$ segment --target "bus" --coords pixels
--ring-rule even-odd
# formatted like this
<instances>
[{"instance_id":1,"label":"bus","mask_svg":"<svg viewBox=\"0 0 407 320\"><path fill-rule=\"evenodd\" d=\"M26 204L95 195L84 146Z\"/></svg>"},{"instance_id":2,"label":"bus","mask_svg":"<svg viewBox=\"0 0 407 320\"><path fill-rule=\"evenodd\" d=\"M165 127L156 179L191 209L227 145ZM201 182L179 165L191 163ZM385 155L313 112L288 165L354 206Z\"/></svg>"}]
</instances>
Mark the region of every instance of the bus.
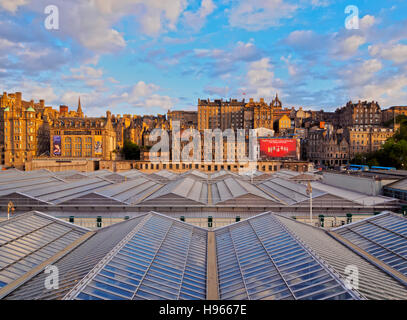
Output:
<instances>
[{"instance_id":1,"label":"bus","mask_svg":"<svg viewBox=\"0 0 407 320\"><path fill-rule=\"evenodd\" d=\"M373 166L372 165L371 170L386 170L390 171L392 170L396 170L396 168L394 167L385 167L377 166Z\"/></svg>"},{"instance_id":2,"label":"bus","mask_svg":"<svg viewBox=\"0 0 407 320\"><path fill-rule=\"evenodd\" d=\"M352 171L367 171L369 170L369 166L365 165L361 165L351 164L349 166L348 164L347 170Z\"/></svg>"}]
</instances>

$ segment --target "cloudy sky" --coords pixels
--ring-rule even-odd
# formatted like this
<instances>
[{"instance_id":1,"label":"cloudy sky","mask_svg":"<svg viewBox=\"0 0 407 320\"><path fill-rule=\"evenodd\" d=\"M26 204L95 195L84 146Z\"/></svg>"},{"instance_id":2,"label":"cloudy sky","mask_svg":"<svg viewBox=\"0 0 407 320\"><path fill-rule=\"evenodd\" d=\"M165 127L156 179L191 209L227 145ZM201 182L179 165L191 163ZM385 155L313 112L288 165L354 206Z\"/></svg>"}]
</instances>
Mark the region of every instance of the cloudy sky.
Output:
<instances>
[{"instance_id":1,"label":"cloudy sky","mask_svg":"<svg viewBox=\"0 0 407 320\"><path fill-rule=\"evenodd\" d=\"M87 115L103 115L108 108L115 114L149 114L164 113L169 109L196 109L198 98L265 98L268 102L278 92L285 106L305 107L317 110L331 110L343 105L350 100L376 100L383 107L407 104L407 1L401 0L178 0L0 0L0 92L22 91L24 100L45 98L47 105L59 106L64 103L75 109L79 95ZM50 5L56 5L59 14L58 29L47 30L46 21L56 27L56 20L47 19L51 12L45 9ZM351 4L358 9L358 29L346 28L346 21L356 28L356 19L348 20L353 11L346 13L345 8Z\"/></svg>"}]
</instances>

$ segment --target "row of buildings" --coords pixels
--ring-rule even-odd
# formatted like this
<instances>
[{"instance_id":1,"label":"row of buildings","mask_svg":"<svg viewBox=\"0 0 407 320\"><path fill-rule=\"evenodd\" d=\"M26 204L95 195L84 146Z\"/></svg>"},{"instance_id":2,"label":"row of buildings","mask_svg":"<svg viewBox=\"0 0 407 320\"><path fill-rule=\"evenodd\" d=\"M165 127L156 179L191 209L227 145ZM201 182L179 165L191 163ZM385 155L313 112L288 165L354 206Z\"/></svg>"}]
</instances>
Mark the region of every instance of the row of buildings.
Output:
<instances>
[{"instance_id":1,"label":"row of buildings","mask_svg":"<svg viewBox=\"0 0 407 320\"><path fill-rule=\"evenodd\" d=\"M248 100L198 100L197 111L168 111L167 115L114 115L107 111L104 117L87 117L83 112L80 98L76 111L69 110L68 106L62 105L58 110L46 105L44 99L38 102L22 100L22 92L10 93L4 92L0 99L0 166L21 168L34 159L41 158L53 158L59 161L66 159L85 159L120 160L122 156L120 152L126 140L131 141L146 150L157 142L149 140L152 130L158 128L171 132L174 121L179 121L181 131L196 129L203 135L204 130L249 129L265 128L276 138L297 138L300 142L302 160L329 166L345 165L358 153L369 152L379 149L387 139L393 135L397 126L391 122L395 116L402 114L407 115L407 107L397 106L382 111L377 102L367 102L349 103L333 112L315 111L291 108L285 108L277 95L271 102ZM149 161L146 153L142 153L142 160ZM246 134L246 144L250 140ZM225 140L223 149L227 148ZM247 146L245 152L250 153ZM224 157L228 154L225 150Z\"/></svg>"}]
</instances>

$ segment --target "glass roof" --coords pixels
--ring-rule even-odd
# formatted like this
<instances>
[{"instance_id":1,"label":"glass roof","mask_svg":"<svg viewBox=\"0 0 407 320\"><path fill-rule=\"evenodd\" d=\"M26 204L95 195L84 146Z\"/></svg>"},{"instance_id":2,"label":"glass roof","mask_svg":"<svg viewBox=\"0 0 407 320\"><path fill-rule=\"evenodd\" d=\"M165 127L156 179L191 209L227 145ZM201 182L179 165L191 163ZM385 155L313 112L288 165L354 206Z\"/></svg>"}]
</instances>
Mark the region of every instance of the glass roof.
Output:
<instances>
[{"instance_id":1,"label":"glass roof","mask_svg":"<svg viewBox=\"0 0 407 320\"><path fill-rule=\"evenodd\" d=\"M390 213L385 213L380 215L338 228L333 230L338 234L363 250L404 275L407 275L407 219Z\"/></svg>"},{"instance_id":2,"label":"glass roof","mask_svg":"<svg viewBox=\"0 0 407 320\"><path fill-rule=\"evenodd\" d=\"M144 299L183 300L204 299L215 296L221 300L270 299L322 300L329 299L363 299L361 291L370 298L386 297L403 299L406 295L404 282L396 277L391 278L385 263L401 273L405 273L407 245L407 219L393 214L387 213L339 228L330 233L269 212L211 231L191 225L155 212L150 213L92 232L38 212L30 212L0 223L0 292L4 290L3 297L10 299L24 299L133 300ZM44 289L44 273L36 270L42 270L42 263L54 259L61 273L61 290L49 292ZM343 269L348 264L360 266L362 278L359 291L348 289L345 283ZM378 258L377 263L356 254L359 248ZM345 246L343 237L354 244L355 253ZM28 278L18 284L23 277Z\"/></svg>"},{"instance_id":3,"label":"glass roof","mask_svg":"<svg viewBox=\"0 0 407 320\"><path fill-rule=\"evenodd\" d=\"M78 227L39 213L33 212L5 222L0 224L0 288L3 287L24 275L31 270L64 249L90 230Z\"/></svg>"},{"instance_id":4,"label":"glass roof","mask_svg":"<svg viewBox=\"0 0 407 320\"><path fill-rule=\"evenodd\" d=\"M118 248L117 252L99 270L95 270L91 278L75 295L76 299L95 300L103 299L108 300L169 299L173 300L180 299L206 299L206 257L207 231L162 216L149 214L141 226L136 227L133 235Z\"/></svg>"},{"instance_id":5,"label":"glass roof","mask_svg":"<svg viewBox=\"0 0 407 320\"><path fill-rule=\"evenodd\" d=\"M219 283L220 299L240 300L245 299L330 299L355 299L353 295L343 284L336 275L330 271L298 241L294 237L277 219L270 214L265 214L221 229L216 232L216 237Z\"/></svg>"}]
</instances>

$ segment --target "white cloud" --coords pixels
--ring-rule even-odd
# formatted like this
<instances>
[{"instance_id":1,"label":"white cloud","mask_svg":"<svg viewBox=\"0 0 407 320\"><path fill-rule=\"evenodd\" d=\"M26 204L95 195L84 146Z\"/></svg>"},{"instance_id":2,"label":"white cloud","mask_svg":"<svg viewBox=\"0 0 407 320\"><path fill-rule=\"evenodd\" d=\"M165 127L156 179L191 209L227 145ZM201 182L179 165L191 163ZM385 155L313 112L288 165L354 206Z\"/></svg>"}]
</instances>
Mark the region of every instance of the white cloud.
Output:
<instances>
[{"instance_id":1,"label":"white cloud","mask_svg":"<svg viewBox=\"0 0 407 320\"><path fill-rule=\"evenodd\" d=\"M226 49L194 49L195 58L198 61L204 59L211 59L209 68L207 64L205 66L205 70L210 70L211 75L225 77L230 73L238 70L238 64L242 62L251 62L257 60L261 57L261 52L254 44L251 39L249 42L243 42L239 41L232 46Z\"/></svg>"},{"instance_id":2,"label":"white cloud","mask_svg":"<svg viewBox=\"0 0 407 320\"><path fill-rule=\"evenodd\" d=\"M84 47L92 50L98 53L105 53L114 52L120 50L126 46L126 41L123 34L114 26L125 17L133 17L140 27L139 31L143 34L151 36L157 36L170 30L175 30L180 16L186 7L187 0L173 0L169 1L153 0L94 0L90 1L76 0L72 0L68 2L63 0L54 0L53 4L59 8L60 16L60 29L54 34L57 36L68 36L76 40ZM49 4L49 0L36 0L35 3L31 3L29 8L34 11L43 14L43 9Z\"/></svg>"},{"instance_id":3,"label":"white cloud","mask_svg":"<svg viewBox=\"0 0 407 320\"><path fill-rule=\"evenodd\" d=\"M361 100L374 100L379 102L383 106L387 106L399 105L407 100L407 76L404 74L398 74L394 76L374 83L372 83L367 85L363 87L360 93L355 93L354 96L358 95Z\"/></svg>"},{"instance_id":4,"label":"white cloud","mask_svg":"<svg viewBox=\"0 0 407 320\"><path fill-rule=\"evenodd\" d=\"M282 56L280 59L282 59L280 60L286 63L288 72L289 72L290 76L296 76L298 72L297 67L294 63L291 62L291 55L290 55L287 57Z\"/></svg>"},{"instance_id":5,"label":"white cloud","mask_svg":"<svg viewBox=\"0 0 407 320\"><path fill-rule=\"evenodd\" d=\"M311 0L311 5L314 7L325 7L329 5L330 5L330 1L328 0Z\"/></svg>"},{"instance_id":6,"label":"white cloud","mask_svg":"<svg viewBox=\"0 0 407 320\"><path fill-rule=\"evenodd\" d=\"M195 31L199 31L204 25L206 21L207 16L209 16L216 8L216 7L212 0L202 0L201 5L201 7L195 12L185 12L184 15L186 25L191 28Z\"/></svg>"},{"instance_id":7,"label":"white cloud","mask_svg":"<svg viewBox=\"0 0 407 320\"><path fill-rule=\"evenodd\" d=\"M360 19L359 23L359 27L364 30L367 29L368 29L373 26L376 22L376 20L374 16L369 15L365 15L364 17Z\"/></svg>"},{"instance_id":8,"label":"white cloud","mask_svg":"<svg viewBox=\"0 0 407 320\"><path fill-rule=\"evenodd\" d=\"M145 83L144 81L140 81L132 87L125 91L119 95L113 95L111 103L114 105L126 105L138 108L143 108L148 109L153 108L166 111L174 106L177 100L165 95L159 95L157 92L161 89L158 85L151 83Z\"/></svg>"},{"instance_id":9,"label":"white cloud","mask_svg":"<svg viewBox=\"0 0 407 320\"><path fill-rule=\"evenodd\" d=\"M373 45L368 47L370 55L379 57L388 60L392 61L397 64L402 64L407 62L407 45L401 44L394 44L388 43L384 45Z\"/></svg>"},{"instance_id":10,"label":"white cloud","mask_svg":"<svg viewBox=\"0 0 407 320\"><path fill-rule=\"evenodd\" d=\"M99 69L84 65L83 65L78 68L71 68L70 70L72 74L68 76L62 76L63 79L68 80L78 80L83 81L85 85L94 89L105 90L103 76L104 72L100 67Z\"/></svg>"},{"instance_id":11,"label":"white cloud","mask_svg":"<svg viewBox=\"0 0 407 320\"><path fill-rule=\"evenodd\" d=\"M345 59L350 57L355 54L356 54L359 49L360 46L366 43L366 39L364 36L356 35L351 35L353 36L346 37L339 42L338 47L339 48L334 48L335 53L341 58Z\"/></svg>"},{"instance_id":12,"label":"white cloud","mask_svg":"<svg viewBox=\"0 0 407 320\"><path fill-rule=\"evenodd\" d=\"M308 50L312 51L321 49L322 45L327 43L328 39L324 39L328 37L317 34L313 31L309 30L295 30L288 35L284 42L294 48L300 50Z\"/></svg>"},{"instance_id":13,"label":"white cloud","mask_svg":"<svg viewBox=\"0 0 407 320\"><path fill-rule=\"evenodd\" d=\"M229 16L229 22L231 26L246 29L252 31L264 30L274 26L278 26L280 24L280 20L284 18L291 18L294 12L297 10L298 6L287 3L285 0L242 0L235 6L231 8Z\"/></svg>"},{"instance_id":14,"label":"white cloud","mask_svg":"<svg viewBox=\"0 0 407 320\"><path fill-rule=\"evenodd\" d=\"M159 90L159 86L158 86L154 84L147 84L143 81L139 81L136 85L134 85L131 91L129 98L129 102L137 101L142 97L146 97L152 95L155 91Z\"/></svg>"},{"instance_id":15,"label":"white cloud","mask_svg":"<svg viewBox=\"0 0 407 320\"><path fill-rule=\"evenodd\" d=\"M159 108L166 111L174 107L174 101L171 97L167 96L161 96L157 94L155 94L145 99L145 101L144 102L140 102L139 105L140 107L153 108Z\"/></svg>"},{"instance_id":16,"label":"white cloud","mask_svg":"<svg viewBox=\"0 0 407 320\"><path fill-rule=\"evenodd\" d=\"M356 87L360 87L368 83L375 77L375 74L381 70L383 66L380 60L374 59L370 59L372 60L367 60L360 63L354 66L351 66L340 72L340 74L348 87L354 88Z\"/></svg>"},{"instance_id":17,"label":"white cloud","mask_svg":"<svg viewBox=\"0 0 407 320\"><path fill-rule=\"evenodd\" d=\"M14 13L18 10L19 7L24 5L28 3L30 1L28 0L0 0L0 9L2 8L7 11Z\"/></svg>"},{"instance_id":18,"label":"white cloud","mask_svg":"<svg viewBox=\"0 0 407 320\"><path fill-rule=\"evenodd\" d=\"M24 79L16 87L9 86L5 88L4 87L4 91L11 92L16 92L18 91L23 93L23 99L28 101L32 99L36 101L41 100L39 99L44 99L47 105L48 105L56 101L58 97L53 88L49 85L31 81Z\"/></svg>"},{"instance_id":19,"label":"white cloud","mask_svg":"<svg viewBox=\"0 0 407 320\"><path fill-rule=\"evenodd\" d=\"M254 98L270 98L274 97L277 90L275 87L275 83L277 83L281 80L274 78L274 73L272 70L273 67L270 62L270 58L263 58L259 60L251 63L248 70L246 77L246 86L240 89L244 92Z\"/></svg>"}]
</instances>

